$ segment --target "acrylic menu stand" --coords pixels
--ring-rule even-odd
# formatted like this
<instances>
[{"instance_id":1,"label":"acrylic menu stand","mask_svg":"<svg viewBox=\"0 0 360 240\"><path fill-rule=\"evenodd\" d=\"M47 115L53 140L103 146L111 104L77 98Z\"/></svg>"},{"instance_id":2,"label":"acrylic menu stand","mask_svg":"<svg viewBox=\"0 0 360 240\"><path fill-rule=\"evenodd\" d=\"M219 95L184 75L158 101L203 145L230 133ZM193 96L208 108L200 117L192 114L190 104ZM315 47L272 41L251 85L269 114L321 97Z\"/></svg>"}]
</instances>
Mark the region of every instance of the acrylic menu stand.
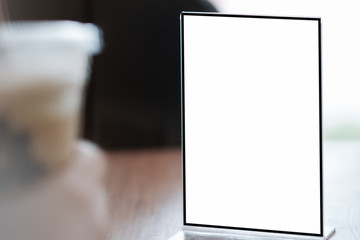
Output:
<instances>
[{"instance_id":1,"label":"acrylic menu stand","mask_svg":"<svg viewBox=\"0 0 360 240\"><path fill-rule=\"evenodd\" d=\"M227 18L243 18L247 20L245 21L245 25L249 19L259 19L263 20L264 19L266 20L269 19L271 22L272 20L292 20L287 22L285 25L280 24L282 27L289 23L288 22L291 22L295 23L295 28L300 25L296 25L298 23L304 20L304 25L299 28L300 30L308 27L310 27L311 31L306 30L305 33L311 33L313 37L317 38L316 42L312 42L313 38L308 38L306 39L308 42L311 42L311 45L308 45L312 47L312 50L308 52L311 52L311 56L316 56L316 59L318 59L319 68L318 68L319 74L314 76L313 71L311 80L308 80L311 83L307 86L305 86L304 89L307 89L308 86L314 87L314 80L315 82L318 81L319 83L320 94L319 91L313 91L313 96L317 96L317 99L313 99L315 103L318 102L318 110L320 112L320 169L315 160L315 165L310 166L316 166L313 170L320 170L320 181L318 177L314 180L314 183L319 184L320 182L320 204L321 206L317 205L317 209L320 209L321 214L313 214L321 218L321 223L319 226L317 221L317 225L315 225L322 229L320 234L313 234L305 231L303 233L302 231L297 231L297 232L287 232L285 227L284 227L285 230L278 231L278 230L272 230L272 228L267 228L267 230L249 229L249 228L243 228L240 226L238 227L220 227L220 226L215 226L212 224L209 224L200 222L200 224L190 224L184 221L183 229L170 238L169 240L239 240L242 239L256 239L279 240L282 239L302 240L302 239L310 239L327 240L330 239L335 234L335 228L334 227L323 227L323 216L322 216L322 157L321 157L321 23L320 18L298 18L298 17L244 16L244 15L211 14L211 13L190 13L190 12L183 12L181 16L182 32L182 77L183 84L182 84L183 124L183 160L185 165L185 122L188 121L190 118L185 119L185 106L190 106L185 104L185 95L184 95L185 89L184 86L187 82L185 82L184 78L187 76L188 79L195 80L196 83L199 75L201 77L208 80L212 78L211 75L207 75L208 77L204 77L203 72L204 70L200 70L200 72L197 72L195 74L191 75L188 71L186 75L184 71L184 66L190 66L189 69L192 69L193 72L194 66L197 67L199 63L204 62L202 60L197 59L194 61L194 58L191 59L190 64L186 65L184 63L184 43L186 41L186 46L194 51L193 49L198 49L202 47L203 42L207 42L208 39L211 39L211 37L216 37L216 35L212 35L211 30L206 30L209 25L207 25L209 22L211 23L220 24L224 24L221 27L217 28L224 34L224 27L228 27L230 22L226 20ZM195 35L198 34L199 31L210 31L205 34L208 34L200 42L199 39L195 40L195 42L198 42L194 45L189 44L189 41L194 41L194 38L192 34L191 38L187 37L192 33ZM223 38L219 38L219 41L222 41L222 39L225 39L225 43L231 42L231 37L239 37L233 34L234 31L238 31L243 25L241 25L243 22L241 24L232 26L236 26L235 29L230 34L229 36L226 36L226 32L225 35L222 35ZM260 29L252 28L246 28L244 35L240 37L235 43L242 42L243 36L250 35ZM209 102L206 102L207 97L206 92L204 92L203 88L204 84L207 84L208 82L205 81L203 82L200 81L202 85L199 85L198 91L202 94L201 97L205 99L206 104ZM184 19L185 17L189 17L190 20L187 20L185 23L192 27L192 31L187 30L187 32L184 33ZM199 18L196 17L206 17L207 19L205 22L205 25L198 25L201 26L196 29L196 24L199 24ZM199 110L202 111L202 108L204 101L198 104L199 107L201 105L201 108L198 108L197 110L193 110L190 115L198 114ZM216 18L216 17L222 18L221 21L217 22L212 21L206 22L212 17ZM288 28L281 29L282 32L285 32L285 37L289 36L286 34L289 34L287 30L292 29L292 26L289 28L289 25ZM187 95L187 98L190 98L189 102L193 103L190 100L193 100L199 97L196 94L192 96L196 96L191 99L191 93ZM233 186L226 185L228 187L233 189L237 189L236 181L235 182L230 182L230 184L234 183ZM291 72L285 77L285 81L292 76L293 72ZM319 196L318 188L312 192L315 194L315 196ZM202 127L201 124L204 124L208 118L204 118L203 121L200 121L201 123L199 126ZM263 22L257 21L254 26L256 27L259 26L258 24L260 23L260 26ZM187 56L195 56L195 59L197 56L193 54L191 55L193 52L185 54ZM301 61L297 63L300 66L300 70L304 69L304 66L301 65ZM270 26L271 29L272 25L266 25L267 23L264 26L267 26L264 28L265 31L268 31L268 26ZM313 65L308 68L316 72L317 70L313 70L316 69ZM240 60L236 57L241 55L235 55L235 57L229 59L234 59L236 61ZM209 55L207 58L214 57L214 59L219 59L219 57L214 57L214 55ZM203 149L202 153L194 156L201 156L202 153L206 152L206 148ZM244 79L242 78L244 76L240 74L236 79ZM195 210L194 206L200 206L201 207L202 201L200 205L193 205L191 209ZM193 175L193 178L190 179L195 180L198 175ZM208 99L212 100L213 97L211 94L207 96L211 96ZM224 47L224 43L222 45L219 45L222 50ZM226 84L232 83L233 80L227 82L225 80ZM317 52L313 54L313 50L319 51L317 56ZM222 106L227 106L228 102L225 102ZM185 180L184 180L184 196L185 196ZM248 55L249 59L251 59L252 56L250 51L250 55ZM283 223L287 221L285 217L282 221ZM281 84L281 82L274 82L274 84ZM211 211L212 208L206 208L206 210ZM246 50L241 50L240 53L244 53ZM200 55L205 53L206 56L206 51L201 52ZM194 88L190 87L191 91L194 92ZM298 218L300 216L294 215L294 218ZM225 24L222 22L225 19L227 22ZM196 21L192 22L190 21L191 19L194 19ZM187 35L184 41L184 36L186 33ZM221 52L219 56L223 56L223 53ZM289 105L286 106L286 110L288 110ZM211 62L208 63L204 69L208 66ZM225 65L228 72L228 65ZM231 73L230 75L232 78L234 74ZM224 82L224 79L221 79L222 84ZM313 103L310 102L310 109ZM193 130L195 125L191 125ZM217 169L215 167L214 170L217 173ZM197 219L207 219L203 217ZM273 76L274 79L276 78L276 74ZM268 75L263 76L264 78L268 77ZM183 178L185 178L185 169ZM317 60L312 63L318 64L316 63ZM212 194L216 195L216 192L214 192ZM299 95L302 100L302 95ZM192 110L194 105L191 105ZM191 135L197 137L198 135ZM292 33L297 34L295 31ZM297 41L303 41L298 39ZM222 59L228 59L223 57ZM295 84L299 83L295 81ZM217 94L216 97L220 97ZM224 98L228 97L224 95ZM265 99L271 98L271 96ZM224 125L220 125L222 128ZM220 139L215 137L214 139ZM213 172L213 175L217 175ZM251 181L249 181L249 184L251 184ZM257 189L255 185L254 189ZM308 196L308 195L302 195L302 196ZM264 199L264 201L267 201L267 199ZM185 210L184 210L184 216L185 216ZM301 34L299 35L301 39ZM267 40L265 40L265 45ZM200 43L200 45L195 45ZM264 51L264 49L259 52ZM212 81L217 81L216 79ZM214 90L215 93L217 89ZM237 107L236 105L233 109ZM315 135L319 133L318 131ZM202 213L207 211L202 211ZM275 45L278 44L275 42ZM218 65L215 65L216 68ZM298 91L295 89L295 92ZM258 148L261 149L261 146ZM207 198L208 201L210 198ZM316 204L319 204L317 201ZM221 216L224 218L224 215ZM306 24L311 23L309 25ZM252 44L250 40L250 44ZM294 46L298 46L296 44ZM303 64L308 66L307 64ZM235 72L235 76L237 73ZM314 158L316 160L316 156ZM200 166L204 166L200 164ZM202 172L201 167L200 170ZM187 178L187 182L189 179ZM199 195L201 199L201 195ZM192 196L194 200L194 196ZM292 215L290 215L290 219ZM259 45L255 48L256 49ZM184 169L186 168L183 166ZM215 45L217 42L215 42ZM249 42L246 42L248 44ZM259 44L259 42L256 43ZM237 47L237 44L235 48ZM248 47L248 45L245 48ZM259 46L262 47L262 45ZM288 49L286 51L289 51ZM206 61L206 59L203 60ZM193 84L193 82L190 83ZM288 84L288 82L285 83ZM243 87L243 85L240 86ZM189 89L188 87L186 89ZM294 91L294 89L291 90ZM259 95L261 97L262 95ZM248 101L252 103L251 101ZM283 165L280 165L280 167ZM317 171L317 174L319 174ZM210 215L209 216L214 217ZM267 218L269 215L267 215Z\"/></svg>"}]
</instances>

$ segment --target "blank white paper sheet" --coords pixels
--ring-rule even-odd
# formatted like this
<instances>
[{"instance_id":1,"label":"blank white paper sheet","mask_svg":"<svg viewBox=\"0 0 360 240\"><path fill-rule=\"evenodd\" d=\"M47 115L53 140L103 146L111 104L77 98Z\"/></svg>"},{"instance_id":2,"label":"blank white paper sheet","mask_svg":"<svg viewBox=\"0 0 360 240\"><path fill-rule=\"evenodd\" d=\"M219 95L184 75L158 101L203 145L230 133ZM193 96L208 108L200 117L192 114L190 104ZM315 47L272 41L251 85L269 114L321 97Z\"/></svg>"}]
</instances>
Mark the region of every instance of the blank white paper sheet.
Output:
<instances>
[{"instance_id":1,"label":"blank white paper sheet","mask_svg":"<svg viewBox=\"0 0 360 240\"><path fill-rule=\"evenodd\" d=\"M183 13L182 17L183 131L184 191L184 225L207 226L311 235L322 236L321 136L320 51L320 18L294 18Z\"/></svg>"}]
</instances>

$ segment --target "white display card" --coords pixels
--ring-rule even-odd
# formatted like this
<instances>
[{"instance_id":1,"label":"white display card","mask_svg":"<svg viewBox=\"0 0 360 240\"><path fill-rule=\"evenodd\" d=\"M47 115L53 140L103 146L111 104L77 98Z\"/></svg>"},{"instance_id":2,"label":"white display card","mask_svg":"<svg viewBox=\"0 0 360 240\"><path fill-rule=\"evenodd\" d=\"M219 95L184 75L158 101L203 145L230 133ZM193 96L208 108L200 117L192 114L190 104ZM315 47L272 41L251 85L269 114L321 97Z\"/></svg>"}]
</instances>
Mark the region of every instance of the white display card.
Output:
<instances>
[{"instance_id":1,"label":"white display card","mask_svg":"<svg viewBox=\"0 0 360 240\"><path fill-rule=\"evenodd\" d=\"M308 18L188 13L181 13L182 49L182 118L184 202L184 225L296 234L314 236L323 236L322 200L322 158L321 135L321 83L320 18Z\"/></svg>"}]
</instances>

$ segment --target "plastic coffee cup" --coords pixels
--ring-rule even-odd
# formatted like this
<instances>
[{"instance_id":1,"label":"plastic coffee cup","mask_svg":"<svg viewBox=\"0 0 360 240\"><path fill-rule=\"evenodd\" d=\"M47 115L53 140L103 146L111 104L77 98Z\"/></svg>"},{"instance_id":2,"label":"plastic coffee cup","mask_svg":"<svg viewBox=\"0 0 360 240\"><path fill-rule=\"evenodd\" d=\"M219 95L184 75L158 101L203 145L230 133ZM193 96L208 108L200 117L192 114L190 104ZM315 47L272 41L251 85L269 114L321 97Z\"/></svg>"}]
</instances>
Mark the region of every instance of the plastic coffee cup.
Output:
<instances>
[{"instance_id":1,"label":"plastic coffee cup","mask_svg":"<svg viewBox=\"0 0 360 240\"><path fill-rule=\"evenodd\" d=\"M69 158L73 146L78 137L83 92L90 69L91 57L99 52L101 48L101 33L95 25L68 21L40 21L38 22L9 22L0 26L0 142L3 146L0 151L4 157L0 162L0 167L7 164L1 162L17 161L18 155L6 149L18 148L24 153L20 156L30 158L47 169L56 169L66 164Z\"/></svg>"}]
</instances>

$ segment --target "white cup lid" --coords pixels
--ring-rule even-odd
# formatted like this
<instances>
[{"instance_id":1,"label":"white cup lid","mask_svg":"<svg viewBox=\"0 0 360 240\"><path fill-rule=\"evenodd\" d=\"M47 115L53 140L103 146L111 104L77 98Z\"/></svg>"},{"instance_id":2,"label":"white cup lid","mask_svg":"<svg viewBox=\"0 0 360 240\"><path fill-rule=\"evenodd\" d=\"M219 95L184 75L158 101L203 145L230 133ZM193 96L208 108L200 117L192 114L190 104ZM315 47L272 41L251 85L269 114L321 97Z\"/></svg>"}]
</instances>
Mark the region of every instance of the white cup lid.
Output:
<instances>
[{"instance_id":1,"label":"white cup lid","mask_svg":"<svg viewBox=\"0 0 360 240\"><path fill-rule=\"evenodd\" d=\"M36 51L59 50L61 51L79 49L84 51L91 55L99 53L102 47L102 35L100 30L95 25L88 23L83 23L72 21L12 21L4 23L0 25L0 50L21 51Z\"/></svg>"}]
</instances>

